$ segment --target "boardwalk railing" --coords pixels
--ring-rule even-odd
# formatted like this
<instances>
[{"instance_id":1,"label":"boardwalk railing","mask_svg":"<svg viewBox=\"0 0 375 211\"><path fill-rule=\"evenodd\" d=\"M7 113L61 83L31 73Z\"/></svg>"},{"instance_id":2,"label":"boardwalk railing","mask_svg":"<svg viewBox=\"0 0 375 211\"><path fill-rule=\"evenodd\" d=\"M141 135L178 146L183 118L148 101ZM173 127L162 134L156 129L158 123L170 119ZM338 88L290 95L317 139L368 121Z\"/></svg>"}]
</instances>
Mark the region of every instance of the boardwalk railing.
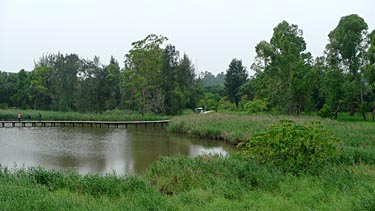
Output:
<instances>
[{"instance_id":1,"label":"boardwalk railing","mask_svg":"<svg viewBox=\"0 0 375 211\"><path fill-rule=\"evenodd\" d=\"M130 125L134 125L135 127L142 126L154 126L152 127L160 126L162 127L169 124L169 120L160 120L158 121L0 121L0 127L54 127L58 126L65 127L67 126L72 127L85 127L83 126L90 127L113 127L118 128L119 126L126 127L126 128Z\"/></svg>"}]
</instances>

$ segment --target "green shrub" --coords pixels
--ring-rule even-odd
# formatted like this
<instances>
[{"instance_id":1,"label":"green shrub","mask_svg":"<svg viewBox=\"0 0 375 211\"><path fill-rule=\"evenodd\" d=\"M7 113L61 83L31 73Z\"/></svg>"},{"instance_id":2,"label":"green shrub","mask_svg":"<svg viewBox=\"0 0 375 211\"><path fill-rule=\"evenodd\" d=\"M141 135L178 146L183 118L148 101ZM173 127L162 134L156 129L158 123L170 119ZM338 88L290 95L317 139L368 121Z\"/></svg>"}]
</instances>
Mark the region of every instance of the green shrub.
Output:
<instances>
[{"instance_id":1,"label":"green shrub","mask_svg":"<svg viewBox=\"0 0 375 211\"><path fill-rule=\"evenodd\" d=\"M256 113L266 111L267 107L267 102L262 100L252 100L254 101L250 101L245 104L245 111L248 113Z\"/></svg>"},{"instance_id":2,"label":"green shrub","mask_svg":"<svg viewBox=\"0 0 375 211\"><path fill-rule=\"evenodd\" d=\"M326 104L324 104L322 108L317 112L317 115L323 118L328 118L333 116L333 112L330 106Z\"/></svg>"},{"instance_id":3,"label":"green shrub","mask_svg":"<svg viewBox=\"0 0 375 211\"><path fill-rule=\"evenodd\" d=\"M285 171L295 173L306 172L315 173L316 170L327 162L332 160L338 155L336 148L338 141L338 139L334 137L327 131L323 128L319 122L313 122L311 126L304 126L295 124L293 121L287 120L282 120L279 125L272 126L264 132L256 134L247 141L240 144L239 147L242 147L244 153L254 158L260 163L279 167Z\"/></svg>"}]
</instances>

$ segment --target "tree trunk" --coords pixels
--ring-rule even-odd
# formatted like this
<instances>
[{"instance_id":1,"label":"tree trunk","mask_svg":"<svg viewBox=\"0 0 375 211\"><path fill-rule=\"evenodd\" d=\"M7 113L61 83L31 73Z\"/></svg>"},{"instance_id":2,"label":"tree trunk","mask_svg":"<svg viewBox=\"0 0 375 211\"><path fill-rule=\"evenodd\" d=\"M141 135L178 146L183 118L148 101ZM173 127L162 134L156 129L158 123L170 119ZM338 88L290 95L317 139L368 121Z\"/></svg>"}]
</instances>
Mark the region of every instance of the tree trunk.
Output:
<instances>
[{"instance_id":1,"label":"tree trunk","mask_svg":"<svg viewBox=\"0 0 375 211\"><path fill-rule=\"evenodd\" d=\"M296 110L297 115L299 116L301 113L301 109L300 105L297 105Z\"/></svg>"},{"instance_id":2,"label":"tree trunk","mask_svg":"<svg viewBox=\"0 0 375 211\"><path fill-rule=\"evenodd\" d=\"M366 121L366 112L362 112L362 116L364 121Z\"/></svg>"},{"instance_id":3,"label":"tree trunk","mask_svg":"<svg viewBox=\"0 0 375 211\"><path fill-rule=\"evenodd\" d=\"M350 112L350 116L354 116L355 110L354 106L354 102L352 102Z\"/></svg>"},{"instance_id":4,"label":"tree trunk","mask_svg":"<svg viewBox=\"0 0 375 211\"><path fill-rule=\"evenodd\" d=\"M372 120L374 123L375 117L375 105L372 112Z\"/></svg>"},{"instance_id":5,"label":"tree trunk","mask_svg":"<svg viewBox=\"0 0 375 211\"><path fill-rule=\"evenodd\" d=\"M363 102L364 104L364 99L363 101L364 96L364 92L362 83L359 85L361 85L360 88L361 86L360 97L360 104L361 108L360 109L362 113L363 119L364 120L366 121L366 110L368 109L364 110L363 106L364 108Z\"/></svg>"},{"instance_id":6,"label":"tree trunk","mask_svg":"<svg viewBox=\"0 0 375 211\"><path fill-rule=\"evenodd\" d=\"M341 102L339 102L338 106L335 111L334 116L334 117L336 120L338 116L338 112L340 108L341 104Z\"/></svg>"}]
</instances>

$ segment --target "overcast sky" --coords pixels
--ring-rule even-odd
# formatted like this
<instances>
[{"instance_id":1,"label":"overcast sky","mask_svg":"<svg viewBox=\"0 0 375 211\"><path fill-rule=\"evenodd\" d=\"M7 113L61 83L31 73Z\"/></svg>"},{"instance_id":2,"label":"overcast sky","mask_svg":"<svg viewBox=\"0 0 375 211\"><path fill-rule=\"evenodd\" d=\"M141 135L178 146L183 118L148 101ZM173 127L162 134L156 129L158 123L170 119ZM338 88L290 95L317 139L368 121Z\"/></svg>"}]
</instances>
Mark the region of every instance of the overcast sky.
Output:
<instances>
[{"instance_id":1,"label":"overcast sky","mask_svg":"<svg viewBox=\"0 0 375 211\"><path fill-rule=\"evenodd\" d=\"M0 71L17 72L23 68L28 71L33 70L35 60L46 53L77 53L80 57L92 59L96 55L100 57L102 63L108 64L111 54L115 57L123 67L124 55L130 50L132 42L142 39L149 34L159 34L169 38L168 42L174 45L182 53L187 53L200 72L209 71L215 74L225 71L233 58L241 59L244 65L249 68L254 61L255 53L255 45L262 40L269 41L272 35L273 29L277 24L284 20L297 25L303 30L307 48L315 57L321 55L328 40L328 33L336 27L341 17L351 14L357 14L366 20L371 32L375 27L375 0L369 0L264 0L183 0L70 0L0 0Z\"/></svg>"}]
</instances>

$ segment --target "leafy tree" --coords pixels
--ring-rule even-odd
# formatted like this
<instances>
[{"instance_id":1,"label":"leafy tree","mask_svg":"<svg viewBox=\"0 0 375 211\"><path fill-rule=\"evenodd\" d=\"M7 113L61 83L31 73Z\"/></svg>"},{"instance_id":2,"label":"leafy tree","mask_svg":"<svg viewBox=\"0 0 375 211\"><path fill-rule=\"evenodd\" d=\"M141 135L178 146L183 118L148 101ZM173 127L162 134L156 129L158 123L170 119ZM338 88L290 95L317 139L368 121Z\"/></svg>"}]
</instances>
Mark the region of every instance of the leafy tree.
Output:
<instances>
[{"instance_id":1,"label":"leafy tree","mask_svg":"<svg viewBox=\"0 0 375 211\"><path fill-rule=\"evenodd\" d=\"M75 101L78 97L78 93L76 92L78 84L78 73L82 66L82 60L79 59L78 55L74 54L64 55L60 53L56 55L53 55L51 63L52 65L51 87L52 108L57 110L66 111L70 111L75 109L74 107Z\"/></svg>"},{"instance_id":2,"label":"leafy tree","mask_svg":"<svg viewBox=\"0 0 375 211\"><path fill-rule=\"evenodd\" d=\"M356 106L359 100L361 107L364 103L364 87L361 79L363 75L361 72L361 67L364 62L365 55L365 51L367 47L367 31L368 27L365 21L359 16L355 14L351 15L345 16L340 19L339 23L335 29L329 33L329 43L326 47L331 67L340 69L344 74L348 76L348 81L346 81L346 88L351 92L345 92L345 97L350 106L350 115L354 114Z\"/></svg>"},{"instance_id":3,"label":"leafy tree","mask_svg":"<svg viewBox=\"0 0 375 211\"><path fill-rule=\"evenodd\" d=\"M186 107L192 109L194 109L198 101L198 100L201 96L202 88L197 82L195 79L196 75L195 74L195 69L190 59L187 54L184 54L182 58L180 59L178 69L177 79L178 83L181 88L185 92L185 96L187 99L185 106Z\"/></svg>"},{"instance_id":4,"label":"leafy tree","mask_svg":"<svg viewBox=\"0 0 375 211\"><path fill-rule=\"evenodd\" d=\"M252 65L252 69L256 71L254 86L256 91L255 96L258 98L270 100L270 105L275 109L279 111L287 111L289 114L295 112L300 115L302 109L308 107L311 100L312 88L310 84L304 82L309 80L314 76L308 73L311 71L311 53L305 52L306 44L302 36L303 32L296 25L283 21L274 28L274 32L270 42L262 41L255 47L257 55L255 63Z\"/></svg>"},{"instance_id":5,"label":"leafy tree","mask_svg":"<svg viewBox=\"0 0 375 211\"><path fill-rule=\"evenodd\" d=\"M244 84L247 80L248 74L246 68L242 65L242 61L241 60L233 59L230 64L228 69L226 73L225 82L225 89L230 102L234 102L236 105L236 107L238 107L241 97L239 91L239 89L243 83Z\"/></svg>"},{"instance_id":6,"label":"leafy tree","mask_svg":"<svg viewBox=\"0 0 375 211\"><path fill-rule=\"evenodd\" d=\"M15 106L12 101L11 98L11 96L13 96L17 90L16 84L17 80L17 73L13 73L1 72L0 70L0 107L2 108L6 108L9 106Z\"/></svg>"},{"instance_id":7,"label":"leafy tree","mask_svg":"<svg viewBox=\"0 0 375 211\"><path fill-rule=\"evenodd\" d=\"M127 98L126 104L133 109L138 109L143 114L147 112L165 113L165 108L164 103L165 97L162 92L160 85L161 84L160 77L163 65L163 51L160 46L168 39L160 35L150 34L145 39L132 43L133 48L126 54L125 67L126 68L124 86L129 89L131 96L126 96Z\"/></svg>"},{"instance_id":8,"label":"leafy tree","mask_svg":"<svg viewBox=\"0 0 375 211\"><path fill-rule=\"evenodd\" d=\"M369 37L370 41L370 46L367 52L366 56L368 61L365 74L365 78L367 79L367 83L370 89L368 99L369 97L369 104L372 108L372 121L375 121L375 30L374 30L370 33Z\"/></svg>"},{"instance_id":9,"label":"leafy tree","mask_svg":"<svg viewBox=\"0 0 375 211\"><path fill-rule=\"evenodd\" d=\"M118 61L113 57L111 57L109 64L109 65L105 66L104 69L105 82L103 84L102 82L102 87L107 87L107 91L103 94L107 96L105 103L105 110L112 110L118 107L120 107L121 103L122 96L121 83L121 79L122 75Z\"/></svg>"},{"instance_id":10,"label":"leafy tree","mask_svg":"<svg viewBox=\"0 0 375 211\"><path fill-rule=\"evenodd\" d=\"M161 74L162 79L161 82L162 82L161 87L165 96L165 103L166 113L171 114L177 114L180 109L187 103L183 101L185 99L184 95L183 90L180 89L177 79L178 70L179 62L179 53L174 46L169 44L163 51L163 66Z\"/></svg>"},{"instance_id":11,"label":"leafy tree","mask_svg":"<svg viewBox=\"0 0 375 211\"><path fill-rule=\"evenodd\" d=\"M34 109L48 109L51 102L50 92L49 87L49 80L51 76L52 72L52 68L47 66L38 66L33 70L31 71L30 76L30 96L33 106Z\"/></svg>"},{"instance_id":12,"label":"leafy tree","mask_svg":"<svg viewBox=\"0 0 375 211\"><path fill-rule=\"evenodd\" d=\"M29 94L29 90L30 82L28 74L24 69L22 69L18 72L17 76L17 80L16 84L17 90L11 98L17 107L19 107L23 109L26 109L28 106L30 102Z\"/></svg>"},{"instance_id":13,"label":"leafy tree","mask_svg":"<svg viewBox=\"0 0 375 211\"><path fill-rule=\"evenodd\" d=\"M104 99L105 97L103 93L107 88L106 86L102 86L101 83L105 83L105 77L103 77L103 70L102 66L98 57L94 57L93 61L89 60L81 60L83 66L79 69L78 74L79 76L75 94L77 99L74 101L74 105L77 110L82 111L91 111L89 112L98 111L104 111Z\"/></svg>"}]
</instances>

